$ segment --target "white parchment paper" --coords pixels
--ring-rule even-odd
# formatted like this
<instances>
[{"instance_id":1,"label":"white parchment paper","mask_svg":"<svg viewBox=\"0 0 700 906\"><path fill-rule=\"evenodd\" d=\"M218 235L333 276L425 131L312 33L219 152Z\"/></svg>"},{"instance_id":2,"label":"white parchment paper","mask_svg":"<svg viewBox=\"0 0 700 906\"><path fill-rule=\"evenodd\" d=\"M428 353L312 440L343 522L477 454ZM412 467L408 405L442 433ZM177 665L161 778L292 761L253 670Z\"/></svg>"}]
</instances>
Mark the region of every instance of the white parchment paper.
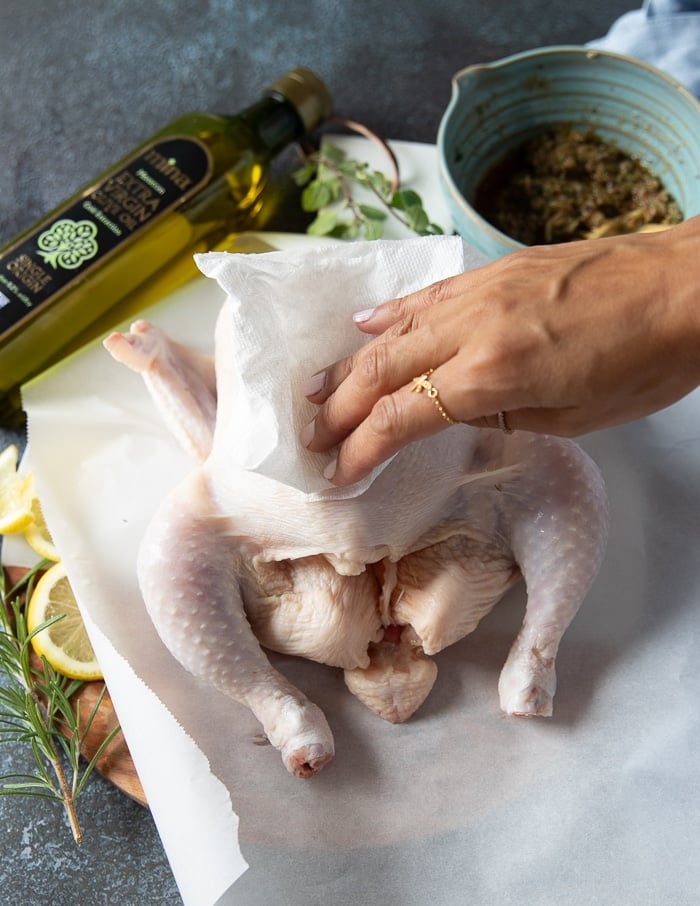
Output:
<instances>
[{"instance_id":1,"label":"white parchment paper","mask_svg":"<svg viewBox=\"0 0 700 906\"><path fill-rule=\"evenodd\" d=\"M629 426L587 437L582 443L602 467L611 494L611 536L605 565L560 648L554 718L522 721L499 714L497 676L522 618L524 592L516 588L469 638L438 655L439 677L430 697L411 722L399 727L382 722L346 691L339 671L293 658L274 656L275 664L326 711L336 739L336 759L308 783L287 775L274 748L255 744L259 726L248 710L201 686L170 657L151 626L137 590L134 561L141 534L158 501L191 466L159 421L138 377L115 364L96 344L27 389L31 459L49 525L68 569L185 903L303 906L509 904L697 904L700 884L697 844L700 834L700 570L700 395L695 393L670 409ZM208 351L222 292L204 277L157 306L148 315L188 344Z\"/></svg>"}]
</instances>

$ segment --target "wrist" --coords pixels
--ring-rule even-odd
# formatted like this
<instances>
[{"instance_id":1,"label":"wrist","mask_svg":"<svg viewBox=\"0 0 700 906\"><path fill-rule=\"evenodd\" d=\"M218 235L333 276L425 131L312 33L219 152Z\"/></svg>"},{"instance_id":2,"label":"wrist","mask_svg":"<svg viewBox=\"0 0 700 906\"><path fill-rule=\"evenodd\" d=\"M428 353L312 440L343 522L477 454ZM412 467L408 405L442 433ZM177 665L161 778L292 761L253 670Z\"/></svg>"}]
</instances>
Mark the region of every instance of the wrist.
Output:
<instances>
[{"instance_id":1,"label":"wrist","mask_svg":"<svg viewBox=\"0 0 700 906\"><path fill-rule=\"evenodd\" d=\"M679 364L688 369L688 376L695 376L696 385L700 385L700 216L696 216L662 233L656 234L661 251L660 264L664 271L665 301L680 358Z\"/></svg>"}]
</instances>

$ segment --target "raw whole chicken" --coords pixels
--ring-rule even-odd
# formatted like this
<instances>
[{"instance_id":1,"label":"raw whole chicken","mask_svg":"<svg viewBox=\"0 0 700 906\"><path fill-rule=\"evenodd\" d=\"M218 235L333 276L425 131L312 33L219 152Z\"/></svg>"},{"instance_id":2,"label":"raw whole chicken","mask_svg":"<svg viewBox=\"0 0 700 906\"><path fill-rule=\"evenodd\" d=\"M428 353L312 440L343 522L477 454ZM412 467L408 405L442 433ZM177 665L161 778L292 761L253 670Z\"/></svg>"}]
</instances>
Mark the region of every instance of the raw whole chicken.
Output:
<instances>
[{"instance_id":1,"label":"raw whole chicken","mask_svg":"<svg viewBox=\"0 0 700 906\"><path fill-rule=\"evenodd\" d=\"M499 679L500 706L508 715L550 716L554 691L557 648L599 568L607 536L607 500L599 469L575 443L551 437L456 426L402 450L361 495L342 499L309 499L297 490L255 473L239 474L229 466L237 428L227 416L232 380L233 337L227 328L226 301L217 323L215 360L190 351L147 321L134 322L129 333L114 333L104 341L112 357L141 374L172 432L199 462L190 475L168 495L153 518L140 547L138 573L145 605L165 645L190 672L250 708L293 775L311 777L334 756L334 739L324 713L271 665L262 647L343 668L348 689L380 716L393 723L407 720L427 697L438 670L430 656L469 634L510 587L524 578L527 589L526 615Z\"/></svg>"}]
</instances>

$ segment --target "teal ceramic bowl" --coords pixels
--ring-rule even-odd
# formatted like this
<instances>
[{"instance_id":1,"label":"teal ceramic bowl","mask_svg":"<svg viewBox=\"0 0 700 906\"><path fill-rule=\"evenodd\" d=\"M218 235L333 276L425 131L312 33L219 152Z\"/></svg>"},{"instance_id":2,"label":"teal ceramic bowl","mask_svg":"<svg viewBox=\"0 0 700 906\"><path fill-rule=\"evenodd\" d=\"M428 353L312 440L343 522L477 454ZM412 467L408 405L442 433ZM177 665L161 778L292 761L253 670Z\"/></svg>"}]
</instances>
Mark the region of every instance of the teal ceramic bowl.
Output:
<instances>
[{"instance_id":1,"label":"teal ceramic bowl","mask_svg":"<svg viewBox=\"0 0 700 906\"><path fill-rule=\"evenodd\" d=\"M600 137L642 161L659 178L674 197L686 219L700 212L700 104L685 88L655 68L623 55L573 46L552 46L521 53L490 64L469 66L453 77L451 100L440 123L437 141L439 157L440 178L455 229L466 241L492 259L522 247L522 243L512 239L486 221L473 206L474 191L487 171L499 160L525 140L555 124L564 123L593 129Z\"/></svg>"}]
</instances>

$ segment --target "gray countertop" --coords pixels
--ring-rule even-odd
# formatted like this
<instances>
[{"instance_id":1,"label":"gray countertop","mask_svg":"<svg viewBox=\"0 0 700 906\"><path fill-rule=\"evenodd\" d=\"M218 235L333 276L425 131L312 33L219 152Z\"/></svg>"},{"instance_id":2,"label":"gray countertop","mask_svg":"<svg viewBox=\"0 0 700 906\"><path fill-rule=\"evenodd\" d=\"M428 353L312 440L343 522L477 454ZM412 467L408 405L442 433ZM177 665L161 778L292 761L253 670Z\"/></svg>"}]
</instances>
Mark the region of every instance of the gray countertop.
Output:
<instances>
[{"instance_id":1,"label":"gray countertop","mask_svg":"<svg viewBox=\"0 0 700 906\"><path fill-rule=\"evenodd\" d=\"M0 246L174 116L192 109L233 113L255 100L266 83L299 64L315 70L330 86L338 113L362 122L387 138L432 142L449 97L451 75L464 66L542 45L585 42L604 34L618 14L641 5L633 0L592 0L578 5L567 0L513 0L485 3L474 0L411 0L399 5L366 0L344 3L337 0L165 0L86 3L73 0L4 0L0 7L0 82L2 97L0 192ZM0 904L103 904L177 904L181 901L150 813L96 776L78 803L86 839L79 848L74 844L60 807L39 799L1 796ZM0 774L19 772L31 767L31 755L22 745L6 743L0 747ZM275 229L298 229L297 212L282 211ZM23 434L0 428L0 450L11 440L23 444Z\"/></svg>"}]
</instances>

